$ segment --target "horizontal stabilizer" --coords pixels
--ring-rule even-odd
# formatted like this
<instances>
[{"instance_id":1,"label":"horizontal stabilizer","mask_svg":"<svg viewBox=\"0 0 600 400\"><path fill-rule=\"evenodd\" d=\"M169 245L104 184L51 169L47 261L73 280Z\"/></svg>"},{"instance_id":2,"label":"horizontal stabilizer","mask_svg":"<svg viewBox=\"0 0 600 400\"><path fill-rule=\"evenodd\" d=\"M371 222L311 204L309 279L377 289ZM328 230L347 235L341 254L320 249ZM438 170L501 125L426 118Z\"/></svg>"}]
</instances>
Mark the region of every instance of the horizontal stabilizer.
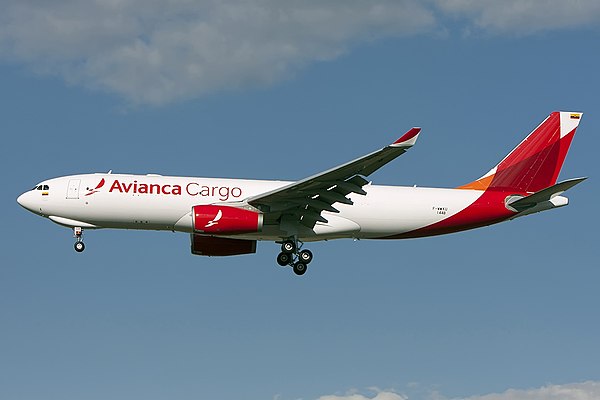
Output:
<instances>
[{"instance_id":1,"label":"horizontal stabilizer","mask_svg":"<svg viewBox=\"0 0 600 400\"><path fill-rule=\"evenodd\" d=\"M567 180L554 185L530 195L508 203L507 205L518 211L523 211L545 201L549 201L555 197L560 195L564 192L587 179L587 176L582 178L576 178Z\"/></svg>"}]
</instances>

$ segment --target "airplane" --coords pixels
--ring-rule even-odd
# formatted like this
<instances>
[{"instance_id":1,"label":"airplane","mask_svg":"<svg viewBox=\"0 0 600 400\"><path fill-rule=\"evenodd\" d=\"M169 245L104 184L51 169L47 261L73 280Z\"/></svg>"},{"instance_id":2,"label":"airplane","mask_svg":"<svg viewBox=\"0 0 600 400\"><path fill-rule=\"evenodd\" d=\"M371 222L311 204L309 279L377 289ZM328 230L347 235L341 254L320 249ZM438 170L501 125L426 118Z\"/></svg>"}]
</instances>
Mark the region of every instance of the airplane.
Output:
<instances>
[{"instance_id":1,"label":"airplane","mask_svg":"<svg viewBox=\"0 0 600 400\"><path fill-rule=\"evenodd\" d=\"M45 180L19 196L17 202L27 210L73 230L76 252L85 250L83 230L105 228L177 231L190 234L192 255L227 256L256 253L256 241L272 241L282 245L276 262L283 267L291 266L295 274L302 276L313 259L313 253L302 246L307 242L345 238L360 239L402 239L432 236L468 230L567 205L569 200L561 194L587 178L578 178L557 182L558 176L581 118L582 112L553 112L501 161L479 179L455 188L440 188L385 186L374 185L365 178L404 153L416 143L422 129L414 127L388 146L354 160L295 182L146 175L99 173L66 176Z\"/></svg>"}]
</instances>

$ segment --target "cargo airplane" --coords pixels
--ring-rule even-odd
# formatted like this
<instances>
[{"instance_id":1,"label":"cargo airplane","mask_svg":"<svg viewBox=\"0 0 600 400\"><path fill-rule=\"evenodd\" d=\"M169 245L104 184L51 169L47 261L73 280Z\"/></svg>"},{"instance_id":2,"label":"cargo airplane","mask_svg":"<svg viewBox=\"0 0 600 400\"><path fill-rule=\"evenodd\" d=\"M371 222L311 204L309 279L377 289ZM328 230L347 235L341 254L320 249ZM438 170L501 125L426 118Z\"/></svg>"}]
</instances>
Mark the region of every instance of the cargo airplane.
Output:
<instances>
[{"instance_id":1,"label":"cargo airplane","mask_svg":"<svg viewBox=\"0 0 600 400\"><path fill-rule=\"evenodd\" d=\"M255 253L257 240L273 241L282 245L276 261L280 266L291 266L296 274L303 275L314 255L302 245L306 242L344 238L365 239L405 239L445 234L489 225L534 213L568 205L568 199L560 195L586 178L571 179L557 183L557 178L582 115L577 112L553 112L501 161L481 178L456 188L399 187L374 185L365 178L414 146L420 133L421 128L412 128L392 144L352 161L295 182L275 181L100 173L66 176L43 181L18 197L17 202L27 210L74 230L76 252L84 251L83 231L101 228L163 230L190 233L191 251L194 255L223 256Z\"/></svg>"}]
</instances>

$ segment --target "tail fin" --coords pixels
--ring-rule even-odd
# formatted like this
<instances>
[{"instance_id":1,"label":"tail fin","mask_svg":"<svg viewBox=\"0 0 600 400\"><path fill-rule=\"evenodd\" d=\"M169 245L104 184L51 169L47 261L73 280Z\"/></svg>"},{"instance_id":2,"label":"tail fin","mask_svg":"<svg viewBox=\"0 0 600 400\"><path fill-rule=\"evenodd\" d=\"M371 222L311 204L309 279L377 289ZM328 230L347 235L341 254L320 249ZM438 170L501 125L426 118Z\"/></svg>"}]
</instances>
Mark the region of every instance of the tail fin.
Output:
<instances>
[{"instance_id":1,"label":"tail fin","mask_svg":"<svg viewBox=\"0 0 600 400\"><path fill-rule=\"evenodd\" d=\"M488 189L524 192L536 192L555 184L577 127L583 113L573 112L553 112L495 167L482 177L475 181L460 187L462 189L486 190Z\"/></svg>"}]
</instances>

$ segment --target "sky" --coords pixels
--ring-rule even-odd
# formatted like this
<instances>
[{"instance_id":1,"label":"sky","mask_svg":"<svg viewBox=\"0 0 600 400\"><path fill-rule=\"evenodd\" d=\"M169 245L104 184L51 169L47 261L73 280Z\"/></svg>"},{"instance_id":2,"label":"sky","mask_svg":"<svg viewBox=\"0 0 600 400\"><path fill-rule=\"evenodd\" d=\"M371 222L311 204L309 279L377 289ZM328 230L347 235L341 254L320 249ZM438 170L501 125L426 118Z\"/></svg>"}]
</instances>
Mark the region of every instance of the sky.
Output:
<instances>
[{"instance_id":1,"label":"sky","mask_svg":"<svg viewBox=\"0 0 600 400\"><path fill-rule=\"evenodd\" d=\"M343 1L143 1L139 0L26 2L8 0L0 5L0 113L3 226L0 257L0 398L12 400L128 399L427 400L600 399L600 304L597 232L598 121L600 6L596 1L513 0ZM298 180L389 144L412 126L424 128L417 146L370 177L377 184L453 187L476 179L491 168L553 110L580 111L584 114L560 178L591 177L568 193L570 206L482 229L440 237L399 241L335 241L309 244L316 258L302 278L275 264L279 245L259 242L257 254L225 258L191 256L188 236L180 233L107 230L86 231L86 252L74 253L72 232L19 208L15 197L47 178L78 173L105 172Z\"/></svg>"}]
</instances>

